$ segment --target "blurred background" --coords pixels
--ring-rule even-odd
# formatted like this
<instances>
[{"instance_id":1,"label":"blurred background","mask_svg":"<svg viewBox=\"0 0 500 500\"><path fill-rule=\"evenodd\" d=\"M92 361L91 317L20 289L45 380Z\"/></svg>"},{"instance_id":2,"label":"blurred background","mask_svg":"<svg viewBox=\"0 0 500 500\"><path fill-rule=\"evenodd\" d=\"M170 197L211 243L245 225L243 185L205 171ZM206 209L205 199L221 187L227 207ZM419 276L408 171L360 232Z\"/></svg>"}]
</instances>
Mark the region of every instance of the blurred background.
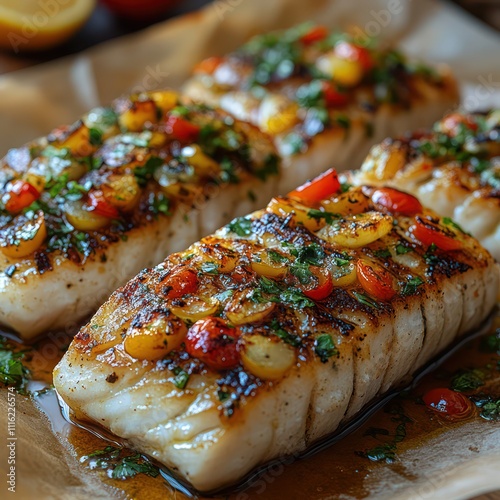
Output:
<instances>
[{"instance_id":1,"label":"blurred background","mask_svg":"<svg viewBox=\"0 0 500 500\"><path fill-rule=\"evenodd\" d=\"M11 0L0 0L0 74L27 67L78 52L107 40L138 31L154 24L179 15L193 12L211 2L207 0ZM500 30L500 0L453 0L453 2L493 28ZM58 9L57 16L52 14Z\"/></svg>"}]
</instances>

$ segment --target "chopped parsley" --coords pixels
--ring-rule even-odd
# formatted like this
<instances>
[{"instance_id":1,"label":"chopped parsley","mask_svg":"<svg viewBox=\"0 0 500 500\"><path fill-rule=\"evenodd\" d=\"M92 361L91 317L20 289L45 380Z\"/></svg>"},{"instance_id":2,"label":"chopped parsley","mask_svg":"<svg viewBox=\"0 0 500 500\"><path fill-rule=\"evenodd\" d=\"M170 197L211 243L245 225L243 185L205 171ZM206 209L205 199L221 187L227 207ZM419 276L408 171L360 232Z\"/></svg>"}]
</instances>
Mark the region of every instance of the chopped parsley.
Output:
<instances>
[{"instance_id":1,"label":"chopped parsley","mask_svg":"<svg viewBox=\"0 0 500 500\"><path fill-rule=\"evenodd\" d=\"M217 263L213 262L203 262L200 267L202 273L212 275L218 275L219 273L219 266Z\"/></svg>"},{"instance_id":2,"label":"chopped parsley","mask_svg":"<svg viewBox=\"0 0 500 500\"><path fill-rule=\"evenodd\" d=\"M366 306L371 307L369 308L379 309L379 304L365 294L355 291L352 292L357 301Z\"/></svg>"},{"instance_id":3,"label":"chopped parsley","mask_svg":"<svg viewBox=\"0 0 500 500\"><path fill-rule=\"evenodd\" d=\"M453 378L450 385L452 390L459 392L466 392L473 391L484 385L485 374L482 370L476 369L465 371L457 374Z\"/></svg>"},{"instance_id":4,"label":"chopped parsley","mask_svg":"<svg viewBox=\"0 0 500 500\"><path fill-rule=\"evenodd\" d=\"M323 88L323 83L319 80L312 80L311 82L303 84L297 89L295 97L297 102L300 106L305 108L316 107L325 107Z\"/></svg>"},{"instance_id":5,"label":"chopped parsley","mask_svg":"<svg viewBox=\"0 0 500 500\"><path fill-rule=\"evenodd\" d=\"M271 328L274 334L280 338L286 343L294 347L301 345L301 340L299 336L290 333L283 328L275 318L271 324Z\"/></svg>"},{"instance_id":6,"label":"chopped parsley","mask_svg":"<svg viewBox=\"0 0 500 500\"><path fill-rule=\"evenodd\" d=\"M109 477L124 480L135 476L138 474L144 474L156 478L159 474L159 469L146 459L139 453L132 455L121 457L123 450L113 446L107 446L102 450L97 450L87 455L80 458L81 463L87 463L90 469L106 469Z\"/></svg>"},{"instance_id":7,"label":"chopped parsley","mask_svg":"<svg viewBox=\"0 0 500 500\"><path fill-rule=\"evenodd\" d=\"M97 128L89 128L89 141L91 145L98 146L102 145L103 141L103 132Z\"/></svg>"},{"instance_id":8,"label":"chopped parsley","mask_svg":"<svg viewBox=\"0 0 500 500\"><path fill-rule=\"evenodd\" d=\"M356 452L356 455L364 457L372 461L384 461L387 463L393 463L396 459L397 445L405 439L407 434L406 428L408 423L413 422L404 412L403 408L398 404L394 404L383 410L387 413L392 414L391 421L397 423L396 428L393 434L384 429L375 429L371 428L366 431L364 435L380 439L379 436L388 437L389 441L377 445L371 448L361 452Z\"/></svg>"},{"instance_id":9,"label":"chopped parsley","mask_svg":"<svg viewBox=\"0 0 500 500\"><path fill-rule=\"evenodd\" d=\"M148 196L149 209L152 213L156 215L160 214L167 215L171 215L170 208L170 201L163 193L159 192L157 193L150 193L149 198Z\"/></svg>"},{"instance_id":10,"label":"chopped parsley","mask_svg":"<svg viewBox=\"0 0 500 500\"><path fill-rule=\"evenodd\" d=\"M217 392L218 398L220 402L224 402L228 400L230 397L230 393L224 390L218 390Z\"/></svg>"},{"instance_id":11,"label":"chopped parsley","mask_svg":"<svg viewBox=\"0 0 500 500\"><path fill-rule=\"evenodd\" d=\"M386 259L391 257L391 252L386 248L382 249L381 249L374 251L374 256L378 258Z\"/></svg>"},{"instance_id":12,"label":"chopped parsley","mask_svg":"<svg viewBox=\"0 0 500 500\"><path fill-rule=\"evenodd\" d=\"M140 167L136 167L134 170L134 174L140 186L144 187L151 178L156 170L158 168L164 164L164 159L157 157L153 156L148 159L144 165Z\"/></svg>"},{"instance_id":13,"label":"chopped parsley","mask_svg":"<svg viewBox=\"0 0 500 500\"><path fill-rule=\"evenodd\" d=\"M172 371L175 376L174 379L174 385L179 389L184 389L186 386L189 380L189 374L185 371L183 370L179 367L175 367Z\"/></svg>"},{"instance_id":14,"label":"chopped parsley","mask_svg":"<svg viewBox=\"0 0 500 500\"><path fill-rule=\"evenodd\" d=\"M416 293L419 286L423 284L424 282L420 277L416 276L411 278L404 284L403 290L401 292L403 296L412 295Z\"/></svg>"},{"instance_id":15,"label":"chopped parsley","mask_svg":"<svg viewBox=\"0 0 500 500\"><path fill-rule=\"evenodd\" d=\"M316 266L320 266L323 262L325 257L325 253L323 249L318 243L312 243L306 246L292 249L291 254L295 256L297 261L301 263Z\"/></svg>"},{"instance_id":16,"label":"chopped parsley","mask_svg":"<svg viewBox=\"0 0 500 500\"><path fill-rule=\"evenodd\" d=\"M289 262L289 259L284 255L272 249L268 251L268 255L271 262L277 264L281 264Z\"/></svg>"},{"instance_id":17,"label":"chopped parsley","mask_svg":"<svg viewBox=\"0 0 500 500\"><path fill-rule=\"evenodd\" d=\"M342 252L341 257L335 256L333 257L333 261L336 266L341 267L342 267L348 264L352 259L350 255L345 252Z\"/></svg>"},{"instance_id":18,"label":"chopped parsley","mask_svg":"<svg viewBox=\"0 0 500 500\"><path fill-rule=\"evenodd\" d=\"M458 224L448 217L444 217L442 220L443 223L452 227L458 231L464 234L469 234Z\"/></svg>"},{"instance_id":19,"label":"chopped parsley","mask_svg":"<svg viewBox=\"0 0 500 500\"><path fill-rule=\"evenodd\" d=\"M398 255L402 255L412 251L412 248L406 246L401 243L398 243L395 248L396 250L396 254Z\"/></svg>"},{"instance_id":20,"label":"chopped parsley","mask_svg":"<svg viewBox=\"0 0 500 500\"><path fill-rule=\"evenodd\" d=\"M340 184L341 193L345 193L345 192L349 191L352 186L351 184L343 182L343 183Z\"/></svg>"},{"instance_id":21,"label":"chopped parsley","mask_svg":"<svg viewBox=\"0 0 500 500\"><path fill-rule=\"evenodd\" d=\"M500 398L494 398L490 396L481 396L477 397L472 397L470 398L474 403L480 410L480 415L483 419L493 421L500 421Z\"/></svg>"},{"instance_id":22,"label":"chopped parsley","mask_svg":"<svg viewBox=\"0 0 500 500\"><path fill-rule=\"evenodd\" d=\"M330 213L332 212L323 211L316 209L310 209L307 214L309 218L312 218L318 220L324 219L327 224L331 225L334 221L340 217L338 214Z\"/></svg>"},{"instance_id":23,"label":"chopped parsley","mask_svg":"<svg viewBox=\"0 0 500 500\"><path fill-rule=\"evenodd\" d=\"M229 158L225 157L221 159L220 164L221 171L220 178L223 183L237 184L240 182L240 179L236 172L235 165Z\"/></svg>"},{"instance_id":24,"label":"chopped parsley","mask_svg":"<svg viewBox=\"0 0 500 500\"><path fill-rule=\"evenodd\" d=\"M229 230L234 233L241 237L248 236L251 234L252 228L252 220L244 217L240 217L235 219L231 222L228 225Z\"/></svg>"},{"instance_id":25,"label":"chopped parsley","mask_svg":"<svg viewBox=\"0 0 500 500\"><path fill-rule=\"evenodd\" d=\"M259 303L266 302L274 302L278 303L282 302L301 309L307 307L314 307L315 305L313 301L308 298L299 290L295 288L291 288L284 285L280 285L274 281L266 277L261 277L259 280L258 287L253 291L252 300ZM261 295L266 293L266 296Z\"/></svg>"},{"instance_id":26,"label":"chopped parsley","mask_svg":"<svg viewBox=\"0 0 500 500\"><path fill-rule=\"evenodd\" d=\"M24 352L14 352L14 346L4 337L0 335L0 382L7 386L14 386L19 393L24 394L26 391L27 382L31 375L29 369L23 364Z\"/></svg>"},{"instance_id":27,"label":"chopped parsley","mask_svg":"<svg viewBox=\"0 0 500 500\"><path fill-rule=\"evenodd\" d=\"M289 155L297 154L305 150L307 145L306 139L299 134L295 132L290 132L283 140L283 150L284 154Z\"/></svg>"},{"instance_id":28,"label":"chopped parsley","mask_svg":"<svg viewBox=\"0 0 500 500\"><path fill-rule=\"evenodd\" d=\"M338 355L338 351L335 346L334 342L330 334L322 334L315 338L315 352L319 357L322 363L326 363L330 357Z\"/></svg>"}]
</instances>

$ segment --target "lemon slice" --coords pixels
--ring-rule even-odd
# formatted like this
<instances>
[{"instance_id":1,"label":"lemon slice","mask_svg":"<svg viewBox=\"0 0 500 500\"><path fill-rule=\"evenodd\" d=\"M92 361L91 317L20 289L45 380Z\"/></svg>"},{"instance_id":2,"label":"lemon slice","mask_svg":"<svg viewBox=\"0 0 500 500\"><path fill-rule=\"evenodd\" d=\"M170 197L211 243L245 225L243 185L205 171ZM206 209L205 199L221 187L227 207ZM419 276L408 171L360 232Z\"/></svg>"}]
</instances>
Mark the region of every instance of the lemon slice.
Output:
<instances>
[{"instance_id":1,"label":"lemon slice","mask_svg":"<svg viewBox=\"0 0 500 500\"><path fill-rule=\"evenodd\" d=\"M0 47L7 48L15 52L39 50L55 46L70 37L89 17L95 6L95 0L2 0L0 6Z\"/></svg>"}]
</instances>

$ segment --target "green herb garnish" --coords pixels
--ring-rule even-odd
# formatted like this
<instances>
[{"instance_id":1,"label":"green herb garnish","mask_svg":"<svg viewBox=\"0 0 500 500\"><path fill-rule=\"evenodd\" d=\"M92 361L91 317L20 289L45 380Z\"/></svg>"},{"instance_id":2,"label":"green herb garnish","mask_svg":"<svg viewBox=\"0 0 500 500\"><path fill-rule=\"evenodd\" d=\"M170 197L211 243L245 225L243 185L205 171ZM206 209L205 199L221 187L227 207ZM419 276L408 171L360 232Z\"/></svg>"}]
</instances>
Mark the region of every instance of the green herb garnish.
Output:
<instances>
[{"instance_id":1,"label":"green herb garnish","mask_svg":"<svg viewBox=\"0 0 500 500\"><path fill-rule=\"evenodd\" d=\"M248 236L252 233L252 220L244 217L240 217L235 219L231 222L228 225L229 230L234 233L241 237Z\"/></svg>"},{"instance_id":2,"label":"green herb garnish","mask_svg":"<svg viewBox=\"0 0 500 500\"><path fill-rule=\"evenodd\" d=\"M299 336L290 333L283 328L275 318L270 325L274 334L280 338L286 343L295 347L299 346L301 344L301 340Z\"/></svg>"},{"instance_id":3,"label":"green herb garnish","mask_svg":"<svg viewBox=\"0 0 500 500\"><path fill-rule=\"evenodd\" d=\"M365 294L355 291L352 292L355 298L362 304L371 308L378 309L380 308L379 304Z\"/></svg>"},{"instance_id":4,"label":"green herb garnish","mask_svg":"<svg viewBox=\"0 0 500 500\"><path fill-rule=\"evenodd\" d=\"M219 267L217 263L213 262L203 262L200 267L202 273L212 275L218 275L219 273Z\"/></svg>"},{"instance_id":5,"label":"green herb garnish","mask_svg":"<svg viewBox=\"0 0 500 500\"><path fill-rule=\"evenodd\" d=\"M152 156L148 159L144 165L140 167L136 167L134 170L134 174L140 186L145 186L156 170L158 168L164 164L164 160L161 158Z\"/></svg>"},{"instance_id":6,"label":"green herb garnish","mask_svg":"<svg viewBox=\"0 0 500 500\"><path fill-rule=\"evenodd\" d=\"M484 385L485 373L478 369L473 369L458 374L454 376L452 380L450 385L452 390L459 392L466 392L473 391Z\"/></svg>"},{"instance_id":7,"label":"green herb garnish","mask_svg":"<svg viewBox=\"0 0 500 500\"><path fill-rule=\"evenodd\" d=\"M175 367L172 371L175 376L174 381L174 385L179 389L184 389L186 386L189 380L190 375L179 367Z\"/></svg>"},{"instance_id":8,"label":"green herb garnish","mask_svg":"<svg viewBox=\"0 0 500 500\"><path fill-rule=\"evenodd\" d=\"M15 352L14 347L5 337L0 336L0 382L7 386L13 386L19 393L23 394L26 392L26 388L28 381L31 376L30 370L23 364L24 352Z\"/></svg>"},{"instance_id":9,"label":"green herb garnish","mask_svg":"<svg viewBox=\"0 0 500 500\"><path fill-rule=\"evenodd\" d=\"M338 351L335 346L334 342L330 334L322 334L315 338L315 352L319 357L322 363L326 363L330 357L338 355Z\"/></svg>"},{"instance_id":10,"label":"green herb garnish","mask_svg":"<svg viewBox=\"0 0 500 500\"><path fill-rule=\"evenodd\" d=\"M412 295L416 293L418 286L422 285L424 282L420 277L416 276L411 278L405 283L405 284L401 293L405 296L410 295Z\"/></svg>"},{"instance_id":11,"label":"green herb garnish","mask_svg":"<svg viewBox=\"0 0 500 500\"><path fill-rule=\"evenodd\" d=\"M319 220L324 219L327 224L331 225L336 220L340 217L340 215L325 211L323 211L316 209L312 209L308 211L307 216L314 219Z\"/></svg>"}]
</instances>

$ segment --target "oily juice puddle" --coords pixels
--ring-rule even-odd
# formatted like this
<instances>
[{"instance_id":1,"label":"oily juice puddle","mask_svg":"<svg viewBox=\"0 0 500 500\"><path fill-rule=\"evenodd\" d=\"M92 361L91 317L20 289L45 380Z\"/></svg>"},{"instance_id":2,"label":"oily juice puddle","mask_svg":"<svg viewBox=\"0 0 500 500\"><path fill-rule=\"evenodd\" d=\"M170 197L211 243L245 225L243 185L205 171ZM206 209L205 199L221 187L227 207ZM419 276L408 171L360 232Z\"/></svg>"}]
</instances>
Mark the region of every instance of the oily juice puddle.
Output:
<instances>
[{"instance_id":1,"label":"oily juice puddle","mask_svg":"<svg viewBox=\"0 0 500 500\"><path fill-rule=\"evenodd\" d=\"M406 467L398 458L398 454L424 446L432 439L454 428L476 422L486 426L498 423L482 419L480 409L473 406L472 414L460 420L447 419L423 405L422 396L431 389L453 385L462 387L467 395L487 394L498 398L500 394L500 355L493 350L485 350L484 339L490 338L500 326L500 314L497 314L485 334L471 338L434 371L423 376L412 389L399 394L373 413L361 423L356 422L357 430L347 429L340 434L348 434L332 446L319 445L316 450L306 452L307 458L290 457L274 462L259 475L251 474L243 489L217 497L231 500L291 498L307 498L313 500L323 500L327 498L363 498L370 495L373 482L381 468L388 468L406 481L418 480L418 471ZM158 470L133 451L126 448L126 443L96 427L87 426L81 422L68 423L61 412L54 390L40 391L43 387L50 387L52 370L62 355L70 339L59 337L43 341L31 347L14 344L16 349L25 351L23 361L33 374L27 391L39 391L32 398L50 419L53 430L71 455L81 457L81 473L95 475L113 491L119 492L127 498L155 500L168 498L180 500L192 497L189 491L163 472ZM129 471L130 458L133 467L141 471L124 480L113 478L113 471ZM98 450L96 457L84 458ZM106 449L111 452L99 454Z\"/></svg>"}]
</instances>

